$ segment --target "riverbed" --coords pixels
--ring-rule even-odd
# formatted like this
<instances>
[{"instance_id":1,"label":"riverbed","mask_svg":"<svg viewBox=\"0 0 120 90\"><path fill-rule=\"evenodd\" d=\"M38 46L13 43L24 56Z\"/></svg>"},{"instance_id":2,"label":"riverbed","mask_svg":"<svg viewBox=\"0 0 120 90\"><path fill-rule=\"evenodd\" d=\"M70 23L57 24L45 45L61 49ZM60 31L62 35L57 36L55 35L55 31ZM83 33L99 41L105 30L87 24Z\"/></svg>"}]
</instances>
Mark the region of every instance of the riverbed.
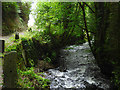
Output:
<instances>
[{"instance_id":1,"label":"riverbed","mask_svg":"<svg viewBox=\"0 0 120 90\"><path fill-rule=\"evenodd\" d=\"M110 81L106 79L104 75L101 73L100 69L97 64L93 55L90 50L88 43L86 41L86 43L79 45L73 45L67 46L60 51L60 57L59 59L60 67L53 69L49 69L46 74L45 74L48 79L50 79L51 82L50 87L51 90L56 89L63 90L67 88L75 89L82 90L99 90L97 89L104 90L110 90L111 86L111 85Z\"/></svg>"}]
</instances>

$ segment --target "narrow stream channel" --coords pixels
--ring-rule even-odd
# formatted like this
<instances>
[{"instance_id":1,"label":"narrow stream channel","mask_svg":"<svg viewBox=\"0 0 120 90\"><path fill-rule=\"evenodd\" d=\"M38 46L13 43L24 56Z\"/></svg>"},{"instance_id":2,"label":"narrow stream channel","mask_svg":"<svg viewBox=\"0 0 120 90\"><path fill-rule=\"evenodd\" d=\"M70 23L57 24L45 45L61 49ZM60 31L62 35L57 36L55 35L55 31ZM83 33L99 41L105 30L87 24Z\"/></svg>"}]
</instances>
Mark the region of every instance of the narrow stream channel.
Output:
<instances>
[{"instance_id":1,"label":"narrow stream channel","mask_svg":"<svg viewBox=\"0 0 120 90\"><path fill-rule=\"evenodd\" d=\"M97 65L94 57L90 51L90 49L88 43L84 43L83 45L76 46L74 45L68 46L65 48L61 50L60 59L60 67L59 67L55 69L49 69L48 71L47 78L51 80L51 84L50 86L51 90L57 88L57 90L64 90L66 88L71 88L77 90L75 89L82 90L110 90L110 81L104 78L106 77L100 72L100 68Z\"/></svg>"}]
</instances>

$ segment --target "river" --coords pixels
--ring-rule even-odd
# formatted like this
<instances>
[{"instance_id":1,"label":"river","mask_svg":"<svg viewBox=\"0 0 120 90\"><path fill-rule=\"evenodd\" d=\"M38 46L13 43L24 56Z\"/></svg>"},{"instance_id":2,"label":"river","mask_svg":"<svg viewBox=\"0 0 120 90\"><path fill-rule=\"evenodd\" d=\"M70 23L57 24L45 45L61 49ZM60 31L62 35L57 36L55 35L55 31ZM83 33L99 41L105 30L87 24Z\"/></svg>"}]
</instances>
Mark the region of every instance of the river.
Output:
<instances>
[{"instance_id":1,"label":"river","mask_svg":"<svg viewBox=\"0 0 120 90\"><path fill-rule=\"evenodd\" d=\"M50 89L52 90L56 88L60 90L64 90L66 88L71 88L77 90L75 89L82 90L110 90L111 86L111 85L110 81L106 79L104 75L100 72L100 69L97 64L94 57L90 51L90 49L88 43L84 43L83 45L74 45L68 46L64 48L60 51L60 60L59 58L60 63L60 67L59 67L55 69L49 69L47 73L46 72L46 77L51 80L51 82Z\"/></svg>"},{"instance_id":2,"label":"river","mask_svg":"<svg viewBox=\"0 0 120 90\"><path fill-rule=\"evenodd\" d=\"M62 49L61 48L59 62L60 63L60 67L53 69L49 69L46 74L45 72L46 78L47 78L51 80L50 89L52 90L56 89L59 90L63 90L67 88L75 89L82 90L112 90L111 87L111 82L105 78L105 76L101 73L100 69L97 64L94 57L90 51L90 49L88 43L85 43L81 45L74 45L68 46ZM32 5L31 10L34 10L29 14L30 19L28 23L28 26L32 28L32 27L36 25L34 25L35 20L34 19L34 15L33 15L36 4L36 2L33 2Z\"/></svg>"}]
</instances>

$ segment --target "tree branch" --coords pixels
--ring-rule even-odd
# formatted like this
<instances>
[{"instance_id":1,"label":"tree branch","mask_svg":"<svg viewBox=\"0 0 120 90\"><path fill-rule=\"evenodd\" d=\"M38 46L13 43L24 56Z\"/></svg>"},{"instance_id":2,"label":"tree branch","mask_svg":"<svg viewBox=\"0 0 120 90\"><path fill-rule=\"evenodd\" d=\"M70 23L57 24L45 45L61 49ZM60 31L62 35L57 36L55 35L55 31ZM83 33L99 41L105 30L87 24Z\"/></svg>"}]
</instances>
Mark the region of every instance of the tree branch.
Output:
<instances>
[{"instance_id":1,"label":"tree branch","mask_svg":"<svg viewBox=\"0 0 120 90\"><path fill-rule=\"evenodd\" d=\"M84 2L85 5L89 7L89 8L94 14L95 12L88 4Z\"/></svg>"},{"instance_id":2,"label":"tree branch","mask_svg":"<svg viewBox=\"0 0 120 90\"><path fill-rule=\"evenodd\" d=\"M83 5L80 3L79 3L81 8L82 8L83 13L83 17L85 28L85 29L87 36L88 42L92 52L94 54L93 52L92 45L91 45L89 33L87 25L86 16L85 8L84 7L85 3L83 1Z\"/></svg>"},{"instance_id":3,"label":"tree branch","mask_svg":"<svg viewBox=\"0 0 120 90\"><path fill-rule=\"evenodd\" d=\"M85 30L85 28L81 27L83 26L78 25L80 28Z\"/></svg>"},{"instance_id":4,"label":"tree branch","mask_svg":"<svg viewBox=\"0 0 120 90\"><path fill-rule=\"evenodd\" d=\"M79 25L78 25L81 29L85 30L87 29L83 27ZM87 31L93 34L95 34L95 32L89 31Z\"/></svg>"}]
</instances>

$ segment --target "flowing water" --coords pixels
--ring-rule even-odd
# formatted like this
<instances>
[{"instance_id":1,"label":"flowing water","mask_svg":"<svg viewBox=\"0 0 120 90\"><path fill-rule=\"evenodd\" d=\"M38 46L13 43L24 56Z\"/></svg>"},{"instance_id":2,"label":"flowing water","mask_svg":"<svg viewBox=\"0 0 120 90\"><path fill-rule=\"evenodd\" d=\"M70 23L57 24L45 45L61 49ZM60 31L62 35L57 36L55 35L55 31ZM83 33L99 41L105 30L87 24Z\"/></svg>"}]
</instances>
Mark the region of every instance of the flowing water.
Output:
<instances>
[{"instance_id":1,"label":"flowing water","mask_svg":"<svg viewBox=\"0 0 120 90\"><path fill-rule=\"evenodd\" d=\"M55 69L49 69L47 73L45 73L46 77L51 80L51 84L50 86L51 90L55 89L59 90L63 90L67 88L75 89L82 90L111 90L110 81L106 79L105 79L104 75L101 74L100 69L97 65L95 61L95 59L90 51L90 49L88 43L84 43L83 45L76 46L74 45L68 46L65 48L61 50L60 59L59 58L60 63L60 67L59 67ZM28 23L28 26L32 28L34 25L35 27L34 22L35 22L34 18L35 16L31 13L34 13L34 10L36 7L36 3L38 2L33 2L32 5L31 10L33 10L29 15L30 19Z\"/></svg>"},{"instance_id":2,"label":"flowing water","mask_svg":"<svg viewBox=\"0 0 120 90\"><path fill-rule=\"evenodd\" d=\"M83 45L76 46L74 45L68 46L60 51L61 52L60 57L60 67L59 67L55 69L49 69L47 75L46 73L47 78L51 80L51 84L50 87L52 90L56 88L60 90L64 90L66 88L71 88L77 90L75 89L82 90L110 90L110 81L106 79L105 79L104 75L101 74L100 69L97 65L95 61L95 59L90 51L90 49L88 43L84 43Z\"/></svg>"}]
</instances>

